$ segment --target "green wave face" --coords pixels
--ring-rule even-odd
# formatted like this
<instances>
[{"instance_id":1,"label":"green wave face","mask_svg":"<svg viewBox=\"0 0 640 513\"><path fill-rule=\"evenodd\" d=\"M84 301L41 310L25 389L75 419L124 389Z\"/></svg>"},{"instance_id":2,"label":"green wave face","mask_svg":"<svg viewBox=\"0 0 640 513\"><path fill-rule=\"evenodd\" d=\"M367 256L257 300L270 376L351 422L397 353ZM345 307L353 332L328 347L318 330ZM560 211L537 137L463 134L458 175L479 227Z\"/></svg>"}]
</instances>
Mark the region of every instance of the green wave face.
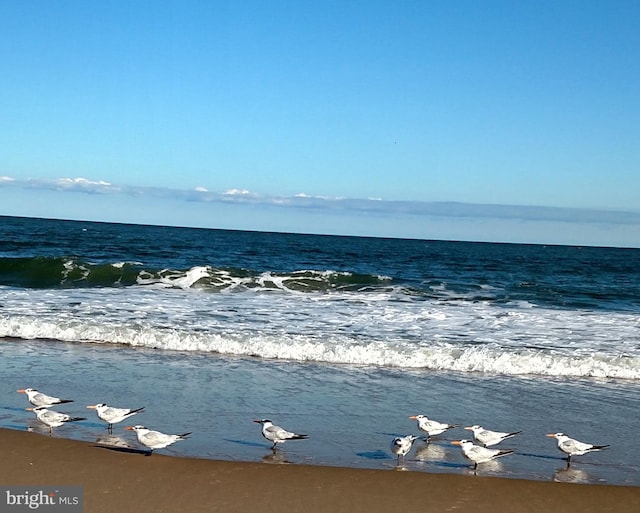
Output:
<instances>
[{"instance_id":1,"label":"green wave face","mask_svg":"<svg viewBox=\"0 0 640 513\"><path fill-rule=\"evenodd\" d=\"M390 286L391 280L385 277L347 272L304 270L288 272L268 272L231 268L227 269L208 266L193 267L188 269L160 269L148 268L137 262L92 263L75 258L57 257L31 257L27 258L0 258L0 285L13 287L38 289L57 288L118 287L126 286L159 284L166 287L183 288L194 288L213 292L230 289L246 289L285 290L299 292L325 292L334 290L351 291L360 291Z\"/></svg>"}]
</instances>

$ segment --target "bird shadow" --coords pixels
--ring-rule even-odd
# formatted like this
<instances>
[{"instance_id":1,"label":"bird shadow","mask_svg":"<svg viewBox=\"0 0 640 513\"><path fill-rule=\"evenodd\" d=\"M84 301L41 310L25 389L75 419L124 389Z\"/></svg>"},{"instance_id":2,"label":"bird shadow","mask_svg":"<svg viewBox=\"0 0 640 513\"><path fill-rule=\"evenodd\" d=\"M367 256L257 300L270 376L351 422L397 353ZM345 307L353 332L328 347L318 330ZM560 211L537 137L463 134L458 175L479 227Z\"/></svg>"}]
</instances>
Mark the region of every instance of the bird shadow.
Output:
<instances>
[{"instance_id":1,"label":"bird shadow","mask_svg":"<svg viewBox=\"0 0 640 513\"><path fill-rule=\"evenodd\" d=\"M380 450L374 451L368 451L356 453L356 456L372 460L377 460L394 459L384 451Z\"/></svg>"},{"instance_id":2,"label":"bird shadow","mask_svg":"<svg viewBox=\"0 0 640 513\"><path fill-rule=\"evenodd\" d=\"M254 442L245 440L239 440L233 439L223 438L223 440L229 442L241 445L252 447L266 448L270 448L272 446L270 445L258 442Z\"/></svg>"},{"instance_id":3,"label":"bird shadow","mask_svg":"<svg viewBox=\"0 0 640 513\"><path fill-rule=\"evenodd\" d=\"M95 444L93 447L116 452L134 454L141 454L146 456L150 456L153 452L147 450L128 447L123 447L111 446Z\"/></svg>"},{"instance_id":4,"label":"bird shadow","mask_svg":"<svg viewBox=\"0 0 640 513\"><path fill-rule=\"evenodd\" d=\"M383 435L391 437L403 437L407 435L407 433L398 433L380 432L375 432L375 434Z\"/></svg>"}]
</instances>

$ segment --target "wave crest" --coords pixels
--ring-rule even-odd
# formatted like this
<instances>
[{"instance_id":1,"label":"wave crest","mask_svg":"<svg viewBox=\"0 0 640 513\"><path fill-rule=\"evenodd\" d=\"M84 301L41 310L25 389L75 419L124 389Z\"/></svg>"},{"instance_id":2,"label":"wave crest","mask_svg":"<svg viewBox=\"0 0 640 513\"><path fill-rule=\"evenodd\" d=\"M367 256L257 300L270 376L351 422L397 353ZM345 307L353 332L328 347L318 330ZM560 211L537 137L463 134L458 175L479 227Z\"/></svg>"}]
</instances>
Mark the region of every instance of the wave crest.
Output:
<instances>
[{"instance_id":1,"label":"wave crest","mask_svg":"<svg viewBox=\"0 0 640 513\"><path fill-rule=\"evenodd\" d=\"M280 290L294 292L325 292L333 290L347 290L359 291L388 286L392 279L388 277L331 270L297 270L289 272L260 271L231 268L220 268L209 266L197 266L187 269L155 269L146 267L139 262L94 263L72 258L60 257L32 257L28 258L0 258L0 285L32 289L140 286L156 286L169 288L196 289L213 292L237 290Z\"/></svg>"}]
</instances>

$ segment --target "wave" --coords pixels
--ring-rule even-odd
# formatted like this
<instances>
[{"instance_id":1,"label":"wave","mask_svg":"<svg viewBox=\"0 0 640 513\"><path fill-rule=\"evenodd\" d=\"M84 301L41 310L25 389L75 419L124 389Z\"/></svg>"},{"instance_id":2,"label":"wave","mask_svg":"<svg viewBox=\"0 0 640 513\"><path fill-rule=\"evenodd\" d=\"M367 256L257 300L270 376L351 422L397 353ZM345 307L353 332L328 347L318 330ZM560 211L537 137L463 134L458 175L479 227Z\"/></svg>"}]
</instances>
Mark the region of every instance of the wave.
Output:
<instances>
[{"instance_id":1,"label":"wave","mask_svg":"<svg viewBox=\"0 0 640 513\"><path fill-rule=\"evenodd\" d=\"M73 258L61 257L30 257L26 258L0 258L0 285L22 288L38 289L140 286L155 286L184 289L196 289L213 292L236 290L280 290L298 292L324 292L333 290L360 291L372 288L388 287L393 280L389 277L340 271L297 270L289 272L258 271L233 268L218 268L210 266L195 266L188 269L155 269L146 267L140 262L95 263Z\"/></svg>"},{"instance_id":2,"label":"wave","mask_svg":"<svg viewBox=\"0 0 640 513\"><path fill-rule=\"evenodd\" d=\"M246 334L217 334L169 329L95 325L66 322L48 322L35 319L0 319L0 337L24 339L42 339L72 342L124 345L130 347L178 351L214 353L228 355L292 361L350 365L509 375L535 375L559 377L589 377L640 380L640 357L620 354L561 352L556 350L527 348L507 348L494 345L464 345L441 342L426 347L405 342L398 343L363 341L346 337L333 337L329 340L311 336L292 334L277 337L258 333Z\"/></svg>"}]
</instances>

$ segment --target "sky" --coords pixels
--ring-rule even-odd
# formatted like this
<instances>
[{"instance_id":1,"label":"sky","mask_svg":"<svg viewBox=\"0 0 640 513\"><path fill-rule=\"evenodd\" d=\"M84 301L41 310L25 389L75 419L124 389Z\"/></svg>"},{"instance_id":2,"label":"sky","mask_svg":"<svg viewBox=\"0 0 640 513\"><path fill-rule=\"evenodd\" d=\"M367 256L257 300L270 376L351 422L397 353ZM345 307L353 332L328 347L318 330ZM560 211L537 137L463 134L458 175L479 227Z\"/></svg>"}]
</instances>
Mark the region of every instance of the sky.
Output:
<instances>
[{"instance_id":1,"label":"sky","mask_svg":"<svg viewBox=\"0 0 640 513\"><path fill-rule=\"evenodd\" d=\"M431 239L640 247L640 3L635 0L563 0L523 2L493 0L297 1L146 1L26 0L0 3L0 215L10 215L215 228Z\"/></svg>"}]
</instances>

